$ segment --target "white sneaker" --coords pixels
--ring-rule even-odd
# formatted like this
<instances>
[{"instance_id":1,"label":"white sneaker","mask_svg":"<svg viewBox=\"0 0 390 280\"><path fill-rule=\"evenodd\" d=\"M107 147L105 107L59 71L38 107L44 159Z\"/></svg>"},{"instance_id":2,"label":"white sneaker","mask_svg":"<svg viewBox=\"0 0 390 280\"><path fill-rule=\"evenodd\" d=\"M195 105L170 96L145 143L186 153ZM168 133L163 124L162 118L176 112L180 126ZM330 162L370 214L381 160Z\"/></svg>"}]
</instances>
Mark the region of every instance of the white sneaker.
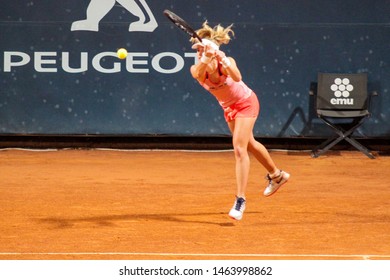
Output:
<instances>
[{"instance_id":1,"label":"white sneaker","mask_svg":"<svg viewBox=\"0 0 390 280\"><path fill-rule=\"evenodd\" d=\"M241 220L243 216L243 212L244 212L246 206L246 202L244 198L240 197L236 197L236 200L232 208L229 213L229 216L234 219L237 220Z\"/></svg>"},{"instance_id":2,"label":"white sneaker","mask_svg":"<svg viewBox=\"0 0 390 280\"><path fill-rule=\"evenodd\" d=\"M266 179L269 180L269 184L268 185L265 189L263 194L265 195L263 196L269 196L275 193L281 186L287 182L290 176L290 174L284 171L280 170L280 171L279 175L273 178L271 178L269 174L267 174Z\"/></svg>"}]
</instances>

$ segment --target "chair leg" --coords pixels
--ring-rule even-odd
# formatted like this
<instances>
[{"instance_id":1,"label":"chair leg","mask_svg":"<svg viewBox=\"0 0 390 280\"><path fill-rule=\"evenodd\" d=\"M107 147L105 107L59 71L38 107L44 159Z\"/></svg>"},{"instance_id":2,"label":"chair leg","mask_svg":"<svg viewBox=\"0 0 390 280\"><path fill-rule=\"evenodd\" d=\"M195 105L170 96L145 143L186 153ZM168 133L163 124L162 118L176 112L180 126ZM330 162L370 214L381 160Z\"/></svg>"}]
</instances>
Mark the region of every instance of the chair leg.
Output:
<instances>
[{"instance_id":1,"label":"chair leg","mask_svg":"<svg viewBox=\"0 0 390 280\"><path fill-rule=\"evenodd\" d=\"M326 141L312 150L311 155L313 158L317 158L321 155L325 153L342 140L345 138L342 136L340 136L336 138L332 138Z\"/></svg>"},{"instance_id":2,"label":"chair leg","mask_svg":"<svg viewBox=\"0 0 390 280\"><path fill-rule=\"evenodd\" d=\"M362 145L357 141L349 136L352 135L352 134L356 128L362 124L363 120L362 118L361 121L356 123L354 126L347 131L343 133L344 135L344 139L357 149L364 153L366 156L372 159L375 159L374 155L365 147Z\"/></svg>"},{"instance_id":3,"label":"chair leg","mask_svg":"<svg viewBox=\"0 0 390 280\"><path fill-rule=\"evenodd\" d=\"M337 137L331 138L321 144L312 150L311 156L314 158L317 158L329 150L334 146L344 139L344 135L343 131L322 117L320 117L328 126L334 130L339 137Z\"/></svg>"},{"instance_id":4,"label":"chair leg","mask_svg":"<svg viewBox=\"0 0 390 280\"><path fill-rule=\"evenodd\" d=\"M337 135L336 137L330 138L319 145L312 150L314 151L321 150L323 149L331 143L337 139L338 139Z\"/></svg>"},{"instance_id":5,"label":"chair leg","mask_svg":"<svg viewBox=\"0 0 390 280\"><path fill-rule=\"evenodd\" d=\"M365 147L355 140L355 139L347 137L344 139L356 148L362 152L368 157L372 159L375 159L375 157L370 151L370 150Z\"/></svg>"},{"instance_id":6,"label":"chair leg","mask_svg":"<svg viewBox=\"0 0 390 280\"><path fill-rule=\"evenodd\" d=\"M329 139L323 143L312 150L311 156L316 158L323 154L329 150L338 143L343 140L345 140L353 146L362 152L368 157L374 160L374 156L369 150L354 139L349 137L355 130L358 127L363 123L364 118L362 118L358 121L353 122L352 127L345 132L341 127L337 127L337 126L331 123L324 118L320 117L324 122L334 130L339 137L336 137Z\"/></svg>"}]
</instances>

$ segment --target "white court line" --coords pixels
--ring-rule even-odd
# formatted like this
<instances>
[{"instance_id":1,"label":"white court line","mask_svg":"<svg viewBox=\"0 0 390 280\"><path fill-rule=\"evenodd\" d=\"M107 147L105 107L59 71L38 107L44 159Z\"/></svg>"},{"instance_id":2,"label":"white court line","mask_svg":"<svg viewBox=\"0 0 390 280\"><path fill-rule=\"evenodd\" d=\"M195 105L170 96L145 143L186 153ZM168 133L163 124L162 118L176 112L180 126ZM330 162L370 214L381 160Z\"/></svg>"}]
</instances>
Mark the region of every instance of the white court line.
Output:
<instances>
[{"instance_id":1,"label":"white court line","mask_svg":"<svg viewBox=\"0 0 390 280\"><path fill-rule=\"evenodd\" d=\"M30 256L34 255L45 256L64 256L68 255L83 256L126 256L124 255L133 256L154 256L156 257L161 256L180 257L178 256L197 257L237 257L235 258L244 257L248 257L267 258L271 259L276 258L311 258L309 259L328 258L347 259L355 258L364 260L377 259L390 259L390 255L366 255L350 254L352 255L344 254L214 254L192 253L147 253L125 252L94 252L50 252L46 253L40 252L35 253L33 252L0 252L0 256Z\"/></svg>"},{"instance_id":2,"label":"white court line","mask_svg":"<svg viewBox=\"0 0 390 280\"><path fill-rule=\"evenodd\" d=\"M86 149L81 148L80 151L106 151L129 152L172 152L195 153L221 153L232 152L234 149L218 149L214 150L210 149L211 150L205 149L127 149L105 148L84 148ZM78 149L71 148L47 149L20 148L0 148L0 151L20 151L43 152L51 152L72 151L77 151ZM308 153L312 150L298 150L276 149L267 149L271 152L300 153Z\"/></svg>"},{"instance_id":3,"label":"white court line","mask_svg":"<svg viewBox=\"0 0 390 280\"><path fill-rule=\"evenodd\" d=\"M84 148L86 149L65 148L51 149L49 148L45 149L23 148L0 148L0 151L19 151L42 152L50 152L73 151L103 151L126 152L172 152L195 153L217 153L232 152L234 149L218 149L214 150L200 149L127 149L105 148ZM282 151L288 151L286 150L279 150ZM277 151L276 149L272 151Z\"/></svg>"}]
</instances>

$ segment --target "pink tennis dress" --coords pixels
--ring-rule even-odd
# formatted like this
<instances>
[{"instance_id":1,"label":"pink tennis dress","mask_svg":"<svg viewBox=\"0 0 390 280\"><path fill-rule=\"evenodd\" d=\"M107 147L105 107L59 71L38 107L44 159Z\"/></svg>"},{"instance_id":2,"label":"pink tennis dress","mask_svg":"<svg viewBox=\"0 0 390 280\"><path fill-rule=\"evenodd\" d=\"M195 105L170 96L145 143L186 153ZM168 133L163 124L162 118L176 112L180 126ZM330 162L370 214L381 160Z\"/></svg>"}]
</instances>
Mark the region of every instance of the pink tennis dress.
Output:
<instances>
[{"instance_id":1,"label":"pink tennis dress","mask_svg":"<svg viewBox=\"0 0 390 280\"><path fill-rule=\"evenodd\" d=\"M224 111L224 116L227 123L234 120L237 118L244 118L257 117L259 113L260 109L260 105L256 95L243 81L236 82L229 76L221 75L220 80L218 84L211 82L208 78L202 83L200 83L205 89L215 96Z\"/></svg>"}]
</instances>

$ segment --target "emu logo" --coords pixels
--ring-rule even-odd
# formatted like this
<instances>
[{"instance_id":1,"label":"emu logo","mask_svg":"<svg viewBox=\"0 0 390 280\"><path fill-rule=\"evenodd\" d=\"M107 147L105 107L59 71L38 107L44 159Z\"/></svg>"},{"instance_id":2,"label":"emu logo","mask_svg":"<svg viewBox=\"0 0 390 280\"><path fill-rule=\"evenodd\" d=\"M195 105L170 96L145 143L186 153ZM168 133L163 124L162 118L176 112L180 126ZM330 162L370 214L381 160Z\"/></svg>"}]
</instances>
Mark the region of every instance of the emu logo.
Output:
<instances>
[{"instance_id":1,"label":"emu logo","mask_svg":"<svg viewBox=\"0 0 390 280\"><path fill-rule=\"evenodd\" d=\"M354 103L354 99L349 97L354 88L352 84L350 84L350 80L347 78L342 79L340 78L336 78L330 88L334 93L335 98L331 98L329 102L333 105L353 105Z\"/></svg>"},{"instance_id":2,"label":"emu logo","mask_svg":"<svg viewBox=\"0 0 390 280\"><path fill-rule=\"evenodd\" d=\"M153 32L158 26L157 22L145 0L139 0L140 5L138 4L136 0L90 0L86 13L86 19L73 22L71 27L71 31L76 31L80 30L85 31L99 31L99 23L102 18L113 8L116 2L117 2L121 5L127 10L134 15L139 18L139 20L130 24L129 28L129 32L139 31L144 32ZM142 4L143 9L139 6ZM147 15L146 18L145 11Z\"/></svg>"}]
</instances>

